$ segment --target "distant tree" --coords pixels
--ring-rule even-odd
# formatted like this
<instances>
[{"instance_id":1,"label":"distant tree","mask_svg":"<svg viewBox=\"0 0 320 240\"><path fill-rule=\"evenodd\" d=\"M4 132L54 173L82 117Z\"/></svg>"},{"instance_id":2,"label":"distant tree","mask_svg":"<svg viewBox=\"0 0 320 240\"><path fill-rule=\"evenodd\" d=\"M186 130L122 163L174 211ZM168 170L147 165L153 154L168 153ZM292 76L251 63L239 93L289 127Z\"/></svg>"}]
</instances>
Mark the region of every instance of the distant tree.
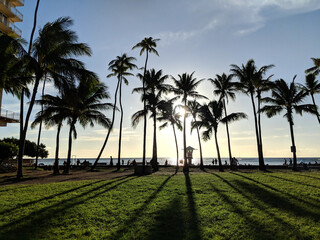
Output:
<instances>
[{"instance_id":1,"label":"distant tree","mask_svg":"<svg viewBox=\"0 0 320 240\"><path fill-rule=\"evenodd\" d=\"M236 113L232 113L224 117L223 110L224 107L222 101L215 101L215 100L208 103L202 106L199 112L199 120L193 123L193 127L205 128L205 131L202 132L202 137L204 141L210 140L213 133L214 135L217 153L219 164L219 171L223 171L218 141L217 134L219 123L225 124L229 122L237 121L241 119L247 118L247 115L241 112Z\"/></svg>"},{"instance_id":2,"label":"distant tree","mask_svg":"<svg viewBox=\"0 0 320 240\"><path fill-rule=\"evenodd\" d=\"M301 104L305 98L309 94L305 91L299 90L294 82L296 76L294 76L293 81L289 85L282 79L276 80L273 85L272 90L272 97L266 97L261 100L272 105L266 105L259 111L266 113L267 117L272 117L278 114L284 110L285 112L284 117L289 121L290 130L292 145L291 150L293 154L293 158L294 162L293 166L293 170L297 170L297 162L295 141L294 137L293 124L294 126L293 117L293 110L300 115L304 112L313 113L314 115L315 111L313 104Z\"/></svg>"},{"instance_id":3,"label":"distant tree","mask_svg":"<svg viewBox=\"0 0 320 240\"><path fill-rule=\"evenodd\" d=\"M186 146L186 131L187 101L188 97L192 97L195 99L207 98L196 91L197 86L203 81L203 79L199 80L193 77L194 72L190 74L186 73L181 74L183 75L178 75L177 79L173 77L172 78L174 82L174 86L173 90L176 95L182 97L182 101L184 109L183 128L183 136L184 158L184 169L183 167L184 172L188 172L189 171L189 167L187 163Z\"/></svg>"},{"instance_id":4,"label":"distant tree","mask_svg":"<svg viewBox=\"0 0 320 240\"><path fill-rule=\"evenodd\" d=\"M1 160L11 159L17 156L18 152L18 145L12 142L0 141L0 163L1 165Z\"/></svg>"},{"instance_id":5,"label":"distant tree","mask_svg":"<svg viewBox=\"0 0 320 240\"><path fill-rule=\"evenodd\" d=\"M159 55L156 49L155 49L157 46L157 41L161 40L159 39L154 39L151 37L147 37L149 38L144 38L141 42L137 43L132 49L141 48L140 53L140 57L145 51L146 53L146 58L144 68L143 81L143 95L146 95L145 88L145 78L147 69L147 65L148 61L149 53L153 53L159 56ZM147 122L147 116L148 115L144 114L144 123L143 142L143 156L142 158L143 166L145 166L146 158L146 142ZM144 113L146 113L146 103L144 100L144 105L143 110L144 108Z\"/></svg>"}]
</instances>

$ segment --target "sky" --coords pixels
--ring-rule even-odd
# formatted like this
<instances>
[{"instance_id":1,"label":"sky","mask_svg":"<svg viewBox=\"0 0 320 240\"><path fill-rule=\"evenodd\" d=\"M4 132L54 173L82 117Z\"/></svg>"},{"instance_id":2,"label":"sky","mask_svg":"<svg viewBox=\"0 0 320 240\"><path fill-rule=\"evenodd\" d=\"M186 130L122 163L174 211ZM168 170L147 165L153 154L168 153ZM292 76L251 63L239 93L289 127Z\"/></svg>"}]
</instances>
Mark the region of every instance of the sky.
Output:
<instances>
[{"instance_id":1,"label":"sky","mask_svg":"<svg viewBox=\"0 0 320 240\"><path fill-rule=\"evenodd\" d=\"M311 57L319 57L320 49L320 0L161 0L67 0L40 0L36 34L48 22L53 21L60 17L68 16L75 22L71 28L79 35L79 42L87 43L92 49L92 57L81 57L87 68L97 73L100 78L109 88L109 94L113 96L117 79L105 78L109 73L106 65L117 56L125 53L136 58L137 67L143 67L145 56L139 56L139 50L131 50L134 45L146 37L160 38L157 49L160 56L150 55L148 68L162 69L163 73L176 77L184 72L191 73L198 79L214 78L216 74L229 73L230 64L243 65L250 59L254 59L258 68L264 65L275 64L268 74L274 74L272 81L281 78L288 82L297 74L296 82L303 83L305 77L304 70L312 66ZM249 97L239 93L235 101L228 104L228 112L246 112L248 119L230 124L230 129L232 152L235 157L257 157L257 153L252 108ZM128 86L123 86L123 99L124 113L122 157L142 157L143 122L134 130L131 125L131 116L143 107L138 94L132 94L132 89L141 85L137 77L130 77ZM262 117L262 130L264 157L291 157L290 147L291 145L289 125L283 114L270 118ZM304 114L303 116L295 115L294 129L298 157L320 157L320 128L315 116ZM73 142L72 156L78 158L95 158L99 152L108 131L97 124L94 128L77 126L78 138ZM158 132L158 157L175 157L175 147L172 129L168 128ZM23 32L22 37L28 41L30 37L36 0L25 0L25 6L18 9L24 16L23 23L15 23ZM117 156L118 147L119 117L118 113L113 131L102 157ZM48 148L50 157L54 157L56 128L43 129L41 140ZM225 126L221 125L218 130L218 139L222 157L227 157L228 153ZM67 156L68 125L64 123L60 141L60 159ZM2 137L19 137L19 124L11 124L0 129ZM3 99L3 107L19 113L19 100L6 94ZM217 157L214 139L203 143L203 157ZM197 90L213 101L213 86L205 80ZM147 156L152 157L152 123L151 118L148 122L147 145ZM187 131L187 144L199 150L196 133L190 134L190 127ZM27 139L36 141L38 129L28 129ZM179 131L178 139L180 159L182 155L182 135ZM50 83L46 88L46 93L57 94ZM37 105L33 111L32 116L41 109ZM316 102L320 103L320 95L316 95ZM111 111L105 114L111 118ZM113 97L107 101L113 103ZM196 150L194 157L200 154ZM312 102L308 97L305 102Z\"/></svg>"}]
</instances>

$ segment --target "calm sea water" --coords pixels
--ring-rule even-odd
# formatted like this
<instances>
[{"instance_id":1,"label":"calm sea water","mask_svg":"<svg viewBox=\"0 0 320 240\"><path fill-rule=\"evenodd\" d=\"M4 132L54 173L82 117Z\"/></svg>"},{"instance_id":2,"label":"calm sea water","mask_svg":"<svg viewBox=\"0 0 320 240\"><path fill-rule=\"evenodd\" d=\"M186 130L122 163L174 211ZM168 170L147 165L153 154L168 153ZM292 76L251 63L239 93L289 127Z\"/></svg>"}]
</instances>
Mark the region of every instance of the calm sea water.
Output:
<instances>
[{"instance_id":1,"label":"calm sea water","mask_svg":"<svg viewBox=\"0 0 320 240\"><path fill-rule=\"evenodd\" d=\"M237 158L239 162L240 165L257 165L259 164L258 159L259 158ZM285 158L264 158L265 162L265 164L272 165L283 165L284 161ZM303 162L303 163L307 163L311 162L312 164L316 162L320 165L320 157L312 157L310 158L298 158L298 163ZM164 165L166 160L167 160L169 165L175 165L176 163L176 159L172 158L158 158L158 161L160 165ZM54 161L54 159L47 159L39 160L39 163L43 163L45 165L53 165ZM132 162L134 159L138 162L142 162L142 158L123 158L124 162L124 165L127 165L128 161ZM95 160L95 158L79 158L80 162L82 162L86 160L93 164ZM204 165L212 165L212 162L213 158L204 158ZM98 163L106 163L108 166L110 163L110 159L108 158L101 158ZM200 162L199 158L195 158L191 161L194 165L198 165ZM78 158L72 158L71 163L72 164L76 164L76 162ZM66 159L60 159L59 161L59 165L63 165L63 164ZM224 164L226 160L229 164L229 159L227 158L222 158L222 163ZM117 158L113 158L113 164L115 165L117 162ZM147 158L147 162L149 162L151 158ZM286 158L288 163L289 163L289 158ZM182 163L178 164L182 165Z\"/></svg>"}]
</instances>

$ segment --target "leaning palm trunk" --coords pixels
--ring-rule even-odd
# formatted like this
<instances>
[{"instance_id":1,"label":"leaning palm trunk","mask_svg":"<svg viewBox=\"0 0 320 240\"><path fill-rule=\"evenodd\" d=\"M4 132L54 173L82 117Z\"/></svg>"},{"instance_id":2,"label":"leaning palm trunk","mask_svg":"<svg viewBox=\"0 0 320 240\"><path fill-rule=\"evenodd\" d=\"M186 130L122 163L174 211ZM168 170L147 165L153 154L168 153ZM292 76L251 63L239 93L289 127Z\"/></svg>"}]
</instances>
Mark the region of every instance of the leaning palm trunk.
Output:
<instances>
[{"instance_id":1,"label":"leaning palm trunk","mask_svg":"<svg viewBox=\"0 0 320 240\"><path fill-rule=\"evenodd\" d=\"M144 110L144 125L143 142L143 157L142 161L143 167L143 173L145 169L144 169L146 161L146 141L147 123L146 105L146 99L143 100ZM148 51L146 51L146 57L144 70L143 81L143 91L144 97L146 93L145 84L145 78L147 67L148 55Z\"/></svg>"},{"instance_id":2,"label":"leaning palm trunk","mask_svg":"<svg viewBox=\"0 0 320 240\"><path fill-rule=\"evenodd\" d=\"M320 118L316 103L315 102L314 96L312 93L311 95L314 107L316 111L316 115L319 123L320 125Z\"/></svg>"},{"instance_id":3,"label":"leaning palm trunk","mask_svg":"<svg viewBox=\"0 0 320 240\"><path fill-rule=\"evenodd\" d=\"M183 141L184 153L183 151L184 155L184 164L183 171L185 172L189 172L189 167L187 162L186 145L186 111L184 112L183 129ZM184 109L186 110L187 103L186 102L186 97L185 100Z\"/></svg>"},{"instance_id":4,"label":"leaning palm trunk","mask_svg":"<svg viewBox=\"0 0 320 240\"><path fill-rule=\"evenodd\" d=\"M293 160L293 170L297 170L297 164L296 149L294 135L293 127L293 123L290 119L289 123L290 127L290 131L292 144Z\"/></svg>"},{"instance_id":5,"label":"leaning palm trunk","mask_svg":"<svg viewBox=\"0 0 320 240\"><path fill-rule=\"evenodd\" d=\"M120 166L121 150L122 134L123 115L123 110L121 98L122 96L122 78L120 78L120 84L119 97L120 113L120 123L119 136L119 140L118 157L117 170L120 170Z\"/></svg>"},{"instance_id":6,"label":"leaning palm trunk","mask_svg":"<svg viewBox=\"0 0 320 240\"><path fill-rule=\"evenodd\" d=\"M37 169L38 164L39 152L39 148L41 135L42 127L42 121L41 119L39 126L38 136L37 143L36 154L36 158L35 169ZM43 83L42 94L42 99L44 95L45 85L46 76L45 79ZM43 104L41 104L41 110L43 113Z\"/></svg>"},{"instance_id":7,"label":"leaning palm trunk","mask_svg":"<svg viewBox=\"0 0 320 240\"><path fill-rule=\"evenodd\" d=\"M20 110L20 128L19 145L18 160L17 179L21 179L23 177L22 168L22 159L23 159L25 143L26 133L27 130L24 130L23 123L24 123L23 119L24 111L23 105L24 103L24 97L25 91L26 90L22 89L21 96L20 105L21 103ZM37 0L36 8L35 9L33 26L30 37L28 52L28 56L29 55L31 54L31 50L34 34L37 23L37 14L40 0ZM29 107L30 109L30 104Z\"/></svg>"},{"instance_id":8,"label":"leaning palm trunk","mask_svg":"<svg viewBox=\"0 0 320 240\"><path fill-rule=\"evenodd\" d=\"M58 125L56 140L56 147L55 156L55 160L53 168L53 174L59 174L59 142L60 132L62 125L60 122Z\"/></svg>"},{"instance_id":9,"label":"leaning palm trunk","mask_svg":"<svg viewBox=\"0 0 320 240\"><path fill-rule=\"evenodd\" d=\"M219 164L219 171L223 171L223 168L221 159L219 147L218 142L217 136L217 132L215 129L215 140L217 153Z\"/></svg>"},{"instance_id":10,"label":"leaning palm trunk","mask_svg":"<svg viewBox=\"0 0 320 240\"><path fill-rule=\"evenodd\" d=\"M97 165L98 162L101 156L108 141L108 139L113 128L115 118L115 114L117 101L117 95L120 83L120 81L118 81L117 86L115 91L114 100L115 98L113 108L112 120L105 140L99 154L93 165L91 169L91 171L93 171Z\"/></svg>"},{"instance_id":11,"label":"leaning palm trunk","mask_svg":"<svg viewBox=\"0 0 320 240\"><path fill-rule=\"evenodd\" d=\"M179 166L179 161L178 163L179 159L179 153L177 139L175 129L174 124L172 124L175 141L176 149L176 153L177 157L176 164L177 169Z\"/></svg>"},{"instance_id":12,"label":"leaning palm trunk","mask_svg":"<svg viewBox=\"0 0 320 240\"><path fill-rule=\"evenodd\" d=\"M154 110L153 115L154 128L153 131L153 152L152 161L154 166L153 166L155 170L158 170L157 163L157 141L156 132L157 128L156 121L157 121L156 117L156 113Z\"/></svg>"},{"instance_id":13,"label":"leaning palm trunk","mask_svg":"<svg viewBox=\"0 0 320 240\"><path fill-rule=\"evenodd\" d=\"M230 167L231 165L232 158L231 145L230 136L229 131L228 122L226 122L226 127L227 137L228 147L229 157ZM227 111L226 107L225 100L223 100L224 109L225 113L225 118L227 115Z\"/></svg>"},{"instance_id":14,"label":"leaning palm trunk","mask_svg":"<svg viewBox=\"0 0 320 240\"><path fill-rule=\"evenodd\" d=\"M204 167L203 160L202 151L201 140L198 126L197 129L197 134L199 145L200 159L200 169L202 169L203 171Z\"/></svg>"},{"instance_id":15,"label":"leaning palm trunk","mask_svg":"<svg viewBox=\"0 0 320 240\"><path fill-rule=\"evenodd\" d=\"M67 163L65 167L64 172L65 174L69 174L69 172L71 160L72 143L72 132L74 128L75 123L73 120L71 124L70 123L69 137L68 146Z\"/></svg>"},{"instance_id":16,"label":"leaning palm trunk","mask_svg":"<svg viewBox=\"0 0 320 240\"><path fill-rule=\"evenodd\" d=\"M264 159L263 156L262 140L261 122L261 115L260 111L261 105L261 96L259 92L258 95L258 124L259 140L259 144L260 152L262 159Z\"/></svg>"},{"instance_id":17,"label":"leaning palm trunk","mask_svg":"<svg viewBox=\"0 0 320 240\"><path fill-rule=\"evenodd\" d=\"M255 124L256 139L257 143L257 147L259 158L259 169L264 171L265 169L265 167L263 157L261 153L262 148L260 146L259 136L258 127L257 117L255 104L254 101L253 95L254 94L250 93L253 109Z\"/></svg>"}]
</instances>

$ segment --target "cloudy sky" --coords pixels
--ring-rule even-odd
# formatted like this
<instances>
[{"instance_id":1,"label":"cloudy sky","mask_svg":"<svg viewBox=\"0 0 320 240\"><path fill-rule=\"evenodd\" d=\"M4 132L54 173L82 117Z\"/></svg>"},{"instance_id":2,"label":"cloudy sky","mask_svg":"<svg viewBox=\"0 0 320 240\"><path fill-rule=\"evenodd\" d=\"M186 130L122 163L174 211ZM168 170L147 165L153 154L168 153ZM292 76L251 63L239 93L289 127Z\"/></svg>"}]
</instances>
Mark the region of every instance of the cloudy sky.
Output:
<instances>
[{"instance_id":1,"label":"cloudy sky","mask_svg":"<svg viewBox=\"0 0 320 240\"><path fill-rule=\"evenodd\" d=\"M143 67L144 56L140 57L138 51L131 51L132 46L146 37L160 38L157 49L160 57L151 55L149 66L172 76L186 72L190 73L195 71L194 76L199 79L212 78L217 74L228 73L231 64L241 65L253 57L258 67L274 63L275 67L268 74L274 74L273 80L282 78L288 82L297 74L297 82L304 83L304 70L312 66L311 57L320 57L320 0L164 0L160 1L154 0L54 0L41 0L39 10L37 31L48 21L53 21L62 16L70 16L74 21L73 29L78 33L80 42L88 43L94 52L92 58L82 58L88 68L96 72L102 81L108 85L110 93L114 92L116 79L106 79L108 62L123 53L136 57L138 66ZM253 116L249 97L238 93L236 102L230 102L228 108L230 112L242 111L248 114L249 119L234 123L230 127L233 153L236 157L257 157L255 141ZM142 124L135 129L131 127L131 115L142 108L138 94L131 94L132 89L140 84L139 80L132 76L129 86L124 87L123 102L124 108L123 157L142 157ZM290 143L289 123L280 115L270 119L262 118L264 153L266 157L290 157ZM295 131L298 156L318 157L320 153L320 129L314 116L295 116ZM107 131L99 126L83 129L78 125L78 137L73 146L73 153L77 158L94 157L98 154ZM170 128L158 132L159 151L158 155L162 157L175 157L174 139ZM24 14L24 21L16 25L22 29L24 39L29 40L36 0L25 0L25 6L18 9ZM50 157L54 156L56 128L44 130L41 141L47 145L50 152ZM117 156L118 123L102 157ZM18 112L19 108L18 100L10 96L4 96L3 107ZM222 156L227 156L227 145L224 125L219 128L219 140ZM11 124L6 128L1 128L2 137L18 136L19 124ZM199 86L199 92L213 100L213 88L208 81ZM214 141L204 143L204 157L216 157ZM63 129L60 157L66 156L68 127L65 125ZM151 120L148 129L147 155L151 157L152 141ZM187 144L198 148L196 134L187 136ZM28 131L28 139L36 141L37 129ZM55 94L52 87L48 86L47 93ZM182 147L182 135L178 134L179 143ZM320 104L320 95L315 99ZM35 107L34 112L38 111L40 107Z\"/></svg>"}]
</instances>

